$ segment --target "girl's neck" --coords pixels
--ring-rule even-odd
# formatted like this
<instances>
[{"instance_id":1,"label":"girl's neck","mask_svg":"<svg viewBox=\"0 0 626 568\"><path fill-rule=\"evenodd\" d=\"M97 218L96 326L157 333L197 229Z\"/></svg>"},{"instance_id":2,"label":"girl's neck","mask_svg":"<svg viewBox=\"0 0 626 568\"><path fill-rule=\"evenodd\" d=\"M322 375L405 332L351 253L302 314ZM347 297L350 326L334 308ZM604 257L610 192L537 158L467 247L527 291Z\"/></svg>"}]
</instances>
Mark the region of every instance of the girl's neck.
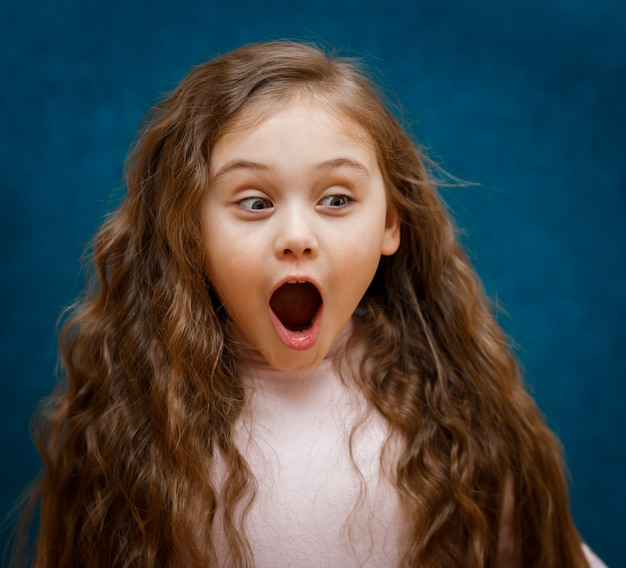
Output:
<instances>
[{"instance_id":1,"label":"girl's neck","mask_svg":"<svg viewBox=\"0 0 626 568\"><path fill-rule=\"evenodd\" d=\"M280 370L270 366L256 350L245 341L239 340L236 344L236 352L239 363L239 374L244 383L248 396L248 414L252 414L256 422L280 422L295 425L314 418L318 420L339 407L354 406L360 398L357 394L347 363L348 355L346 349L352 330L351 323L348 323L325 358L317 365L304 371L294 372Z\"/></svg>"}]
</instances>

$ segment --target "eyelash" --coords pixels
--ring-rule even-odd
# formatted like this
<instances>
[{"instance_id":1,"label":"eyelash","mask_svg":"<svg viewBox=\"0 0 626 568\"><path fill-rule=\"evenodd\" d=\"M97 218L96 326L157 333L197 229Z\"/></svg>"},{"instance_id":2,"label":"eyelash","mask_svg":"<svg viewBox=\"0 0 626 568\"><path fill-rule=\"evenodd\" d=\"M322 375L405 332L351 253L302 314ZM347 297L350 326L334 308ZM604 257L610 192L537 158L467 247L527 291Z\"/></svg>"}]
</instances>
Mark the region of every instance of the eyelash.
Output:
<instances>
[{"instance_id":1,"label":"eyelash","mask_svg":"<svg viewBox=\"0 0 626 568\"><path fill-rule=\"evenodd\" d=\"M263 197L248 197L238 201L238 205L245 209L253 211L264 210L273 207L273 203L268 199ZM263 207L258 207L254 205L259 203L263 203ZM248 204L249 206L245 205Z\"/></svg>"},{"instance_id":2,"label":"eyelash","mask_svg":"<svg viewBox=\"0 0 626 568\"><path fill-rule=\"evenodd\" d=\"M274 207L274 205L269 199L262 197L247 197L237 202L239 206L247 210L254 211L266 210ZM350 205L353 201L352 197L342 194L334 194L323 197L317 204L328 207L332 209L341 209ZM340 200L340 204L336 202ZM258 206L260 204L263 206Z\"/></svg>"},{"instance_id":3,"label":"eyelash","mask_svg":"<svg viewBox=\"0 0 626 568\"><path fill-rule=\"evenodd\" d=\"M324 202L328 200L333 201L339 200L342 202L339 204L334 204L329 203L328 206L334 209L340 209L346 207L352 203L353 199L347 195L341 194L335 194L326 196L320 200L319 204L324 204Z\"/></svg>"}]
</instances>

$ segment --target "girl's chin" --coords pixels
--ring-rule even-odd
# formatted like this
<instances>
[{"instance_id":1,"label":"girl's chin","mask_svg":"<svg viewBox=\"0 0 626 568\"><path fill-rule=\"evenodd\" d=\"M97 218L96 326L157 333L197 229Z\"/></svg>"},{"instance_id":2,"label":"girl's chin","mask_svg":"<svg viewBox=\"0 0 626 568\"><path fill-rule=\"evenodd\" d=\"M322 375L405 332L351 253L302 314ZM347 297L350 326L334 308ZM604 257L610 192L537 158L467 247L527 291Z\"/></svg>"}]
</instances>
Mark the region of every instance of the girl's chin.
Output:
<instances>
[{"instance_id":1,"label":"girl's chin","mask_svg":"<svg viewBox=\"0 0 626 568\"><path fill-rule=\"evenodd\" d=\"M329 332L328 326L323 330L321 324L322 319L319 313L312 326L306 330L294 331L286 329L278 320L273 322L276 328L280 343L274 348L268 346L258 350L262 356L270 366L283 371L292 372L300 372L309 370L317 365L327 358L335 358L344 348L347 340L352 334L352 322L350 318L336 333Z\"/></svg>"},{"instance_id":2,"label":"girl's chin","mask_svg":"<svg viewBox=\"0 0 626 568\"><path fill-rule=\"evenodd\" d=\"M261 354L270 366L276 369L287 372L303 372L311 369L319 364L327 355L328 349L319 349L297 350L278 350L281 352L273 351L270 353L264 353L261 350Z\"/></svg>"}]
</instances>

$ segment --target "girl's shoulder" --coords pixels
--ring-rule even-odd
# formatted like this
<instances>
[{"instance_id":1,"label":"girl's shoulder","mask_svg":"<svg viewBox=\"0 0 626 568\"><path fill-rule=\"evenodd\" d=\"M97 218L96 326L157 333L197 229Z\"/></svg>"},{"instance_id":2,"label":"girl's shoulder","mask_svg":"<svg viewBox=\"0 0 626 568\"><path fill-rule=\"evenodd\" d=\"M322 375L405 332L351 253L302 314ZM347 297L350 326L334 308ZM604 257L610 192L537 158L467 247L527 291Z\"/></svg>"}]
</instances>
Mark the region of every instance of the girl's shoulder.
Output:
<instances>
[{"instance_id":1,"label":"girl's shoulder","mask_svg":"<svg viewBox=\"0 0 626 568\"><path fill-rule=\"evenodd\" d=\"M608 568L593 551L584 543L582 545L583 551L588 562L590 568Z\"/></svg>"}]
</instances>

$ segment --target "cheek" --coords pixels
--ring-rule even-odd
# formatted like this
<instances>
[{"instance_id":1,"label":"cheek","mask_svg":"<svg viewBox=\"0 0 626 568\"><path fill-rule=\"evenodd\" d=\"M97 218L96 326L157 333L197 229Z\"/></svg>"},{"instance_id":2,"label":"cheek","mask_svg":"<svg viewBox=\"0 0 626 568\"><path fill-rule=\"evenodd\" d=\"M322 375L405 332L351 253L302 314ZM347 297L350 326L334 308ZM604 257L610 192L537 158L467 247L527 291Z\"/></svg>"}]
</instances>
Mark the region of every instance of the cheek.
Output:
<instances>
[{"instance_id":1,"label":"cheek","mask_svg":"<svg viewBox=\"0 0 626 568\"><path fill-rule=\"evenodd\" d=\"M346 259L346 263L362 263L365 265L377 264L382 254L385 232L386 221L384 216L379 213L372 213L369 217L365 218L359 225L358 229L337 242L337 243L343 250L342 254Z\"/></svg>"},{"instance_id":2,"label":"cheek","mask_svg":"<svg viewBox=\"0 0 626 568\"><path fill-rule=\"evenodd\" d=\"M206 214L204 221L202 234L204 243L205 266L208 276L212 280L220 277L223 272L227 273L232 271L233 257L238 256L237 242L230 233L228 224L220 221L219 216Z\"/></svg>"},{"instance_id":3,"label":"cheek","mask_svg":"<svg viewBox=\"0 0 626 568\"><path fill-rule=\"evenodd\" d=\"M377 235L369 234L361 234L359 239L351 239L350 243L345 243L341 247L341 251L337 259L336 265L341 268L336 273L337 282L347 290L355 292L360 290L364 294L374 276L380 261L381 255L381 240Z\"/></svg>"},{"instance_id":4,"label":"cheek","mask_svg":"<svg viewBox=\"0 0 626 568\"><path fill-rule=\"evenodd\" d=\"M226 300L223 293L227 288L226 283L230 280L235 280L232 274L232 267L229 261L231 257L225 244L211 232L204 231L204 263L205 271L213 288L223 302Z\"/></svg>"},{"instance_id":5,"label":"cheek","mask_svg":"<svg viewBox=\"0 0 626 568\"><path fill-rule=\"evenodd\" d=\"M250 248L239 249L235 244L222 239L218 243L213 243L207 248L205 264L206 273L216 294L232 316L242 311L257 295L253 294L253 290L258 290L260 285L259 278L261 271L250 255Z\"/></svg>"}]
</instances>

